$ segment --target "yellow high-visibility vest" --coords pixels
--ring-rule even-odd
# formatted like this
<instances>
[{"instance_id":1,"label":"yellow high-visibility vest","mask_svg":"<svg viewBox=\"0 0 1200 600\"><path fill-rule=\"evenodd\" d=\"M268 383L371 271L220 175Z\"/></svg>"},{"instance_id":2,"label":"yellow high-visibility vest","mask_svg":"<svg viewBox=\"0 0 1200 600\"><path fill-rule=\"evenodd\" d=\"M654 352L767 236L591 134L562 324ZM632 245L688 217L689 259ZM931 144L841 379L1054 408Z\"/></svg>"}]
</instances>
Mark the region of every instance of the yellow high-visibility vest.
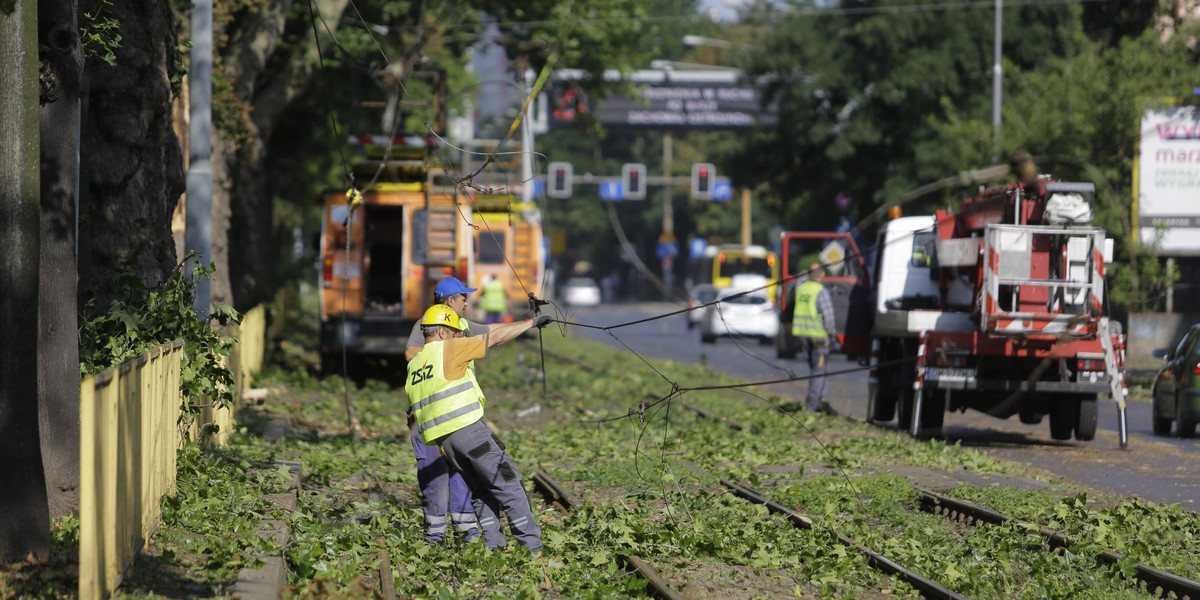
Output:
<instances>
[{"instance_id":1,"label":"yellow high-visibility vest","mask_svg":"<svg viewBox=\"0 0 1200 600\"><path fill-rule=\"evenodd\" d=\"M409 362L406 383L406 389L415 423L414 427L425 443L431 444L450 434L483 418L485 399L476 379L473 368L468 368L462 378L451 381L446 379L444 371L444 341L427 342L421 351Z\"/></svg>"},{"instance_id":2,"label":"yellow high-visibility vest","mask_svg":"<svg viewBox=\"0 0 1200 600\"><path fill-rule=\"evenodd\" d=\"M828 334L824 327L822 318L817 308L817 296L824 288L820 282L810 280L805 282L796 288L793 318L792 335L800 337L825 338Z\"/></svg>"},{"instance_id":3,"label":"yellow high-visibility vest","mask_svg":"<svg viewBox=\"0 0 1200 600\"><path fill-rule=\"evenodd\" d=\"M494 279L484 286L483 293L480 303L480 309L486 312L493 312L502 313L506 311L507 305L507 298L503 282L497 279Z\"/></svg>"}]
</instances>

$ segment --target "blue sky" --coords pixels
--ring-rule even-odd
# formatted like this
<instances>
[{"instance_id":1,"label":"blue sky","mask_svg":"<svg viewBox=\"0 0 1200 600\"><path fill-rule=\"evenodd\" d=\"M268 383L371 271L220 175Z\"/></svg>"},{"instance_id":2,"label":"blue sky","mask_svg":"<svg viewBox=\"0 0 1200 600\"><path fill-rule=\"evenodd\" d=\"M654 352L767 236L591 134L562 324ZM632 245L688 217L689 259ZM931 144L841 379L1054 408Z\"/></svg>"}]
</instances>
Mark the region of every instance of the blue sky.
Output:
<instances>
[{"instance_id":1,"label":"blue sky","mask_svg":"<svg viewBox=\"0 0 1200 600\"><path fill-rule=\"evenodd\" d=\"M736 6L740 6L744 0L700 0L699 5L702 12L715 11L718 19L725 21L731 21L736 19L737 15Z\"/></svg>"}]
</instances>

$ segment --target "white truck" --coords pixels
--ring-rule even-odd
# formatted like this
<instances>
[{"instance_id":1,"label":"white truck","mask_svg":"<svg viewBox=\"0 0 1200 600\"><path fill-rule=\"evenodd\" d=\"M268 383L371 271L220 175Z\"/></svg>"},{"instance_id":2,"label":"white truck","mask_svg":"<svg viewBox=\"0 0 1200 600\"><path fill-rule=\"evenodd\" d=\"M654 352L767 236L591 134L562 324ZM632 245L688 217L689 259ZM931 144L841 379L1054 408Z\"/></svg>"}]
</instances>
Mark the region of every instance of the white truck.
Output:
<instances>
[{"instance_id":1,"label":"white truck","mask_svg":"<svg viewBox=\"0 0 1200 600\"><path fill-rule=\"evenodd\" d=\"M1117 402L1121 445L1126 446L1124 387L1124 336L1106 314L1104 268L1113 251L1102 229L1090 225L1093 184L1060 182L1046 175L982 190L957 212L937 211L936 215L895 218L881 226L874 249L873 289L870 303L871 341L867 420L882 423L897 417L901 428L921 437L940 435L945 412L973 409L998 418L1020 417L1022 422L1036 424L1049 414L1052 438L1092 440L1097 426L1097 396L1106 393Z\"/></svg>"}]
</instances>

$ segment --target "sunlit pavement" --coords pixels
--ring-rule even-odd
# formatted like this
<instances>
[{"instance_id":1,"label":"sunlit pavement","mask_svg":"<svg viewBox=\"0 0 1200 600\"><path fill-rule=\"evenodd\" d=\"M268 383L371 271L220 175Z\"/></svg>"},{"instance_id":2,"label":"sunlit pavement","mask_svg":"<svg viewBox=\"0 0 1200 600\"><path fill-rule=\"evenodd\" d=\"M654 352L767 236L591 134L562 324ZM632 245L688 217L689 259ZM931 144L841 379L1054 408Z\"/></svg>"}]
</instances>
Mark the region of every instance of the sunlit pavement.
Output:
<instances>
[{"instance_id":1,"label":"sunlit pavement","mask_svg":"<svg viewBox=\"0 0 1200 600\"><path fill-rule=\"evenodd\" d=\"M1152 435L1149 403L1129 402L1127 410L1129 448L1119 448L1116 403L1101 397L1098 432L1093 442L1055 441L1049 435L1048 416L1039 425L1027 425L1014 418L1001 421L974 411L946 414L943 433L947 443L976 448L999 458L1021 462L1121 495L1166 503L1177 503L1192 510L1200 510L1200 439L1185 440ZM685 313L655 318L687 308L683 303L648 302L644 303L611 304L566 311L569 321L607 327L648 319L652 320L607 330L567 327L567 334L594 340L637 353L647 359L665 359L687 364L703 364L719 372L756 383L806 376L809 370L803 360L777 359L774 348L754 340L720 338L713 344L701 344L698 329L687 329ZM837 355L831 359L827 400L838 414L864 421L868 372L856 362ZM808 386L806 379L763 386L771 393L802 404ZM880 427L896 429L895 422Z\"/></svg>"}]
</instances>

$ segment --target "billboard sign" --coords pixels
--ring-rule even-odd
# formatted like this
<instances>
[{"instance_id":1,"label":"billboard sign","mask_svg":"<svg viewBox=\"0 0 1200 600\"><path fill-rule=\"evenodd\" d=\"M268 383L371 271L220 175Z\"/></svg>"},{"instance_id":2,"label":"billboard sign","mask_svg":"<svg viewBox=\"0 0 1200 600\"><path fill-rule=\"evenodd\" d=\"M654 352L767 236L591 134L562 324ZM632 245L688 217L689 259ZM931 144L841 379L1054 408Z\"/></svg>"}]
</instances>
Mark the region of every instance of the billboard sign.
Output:
<instances>
[{"instance_id":1,"label":"billboard sign","mask_svg":"<svg viewBox=\"0 0 1200 600\"><path fill-rule=\"evenodd\" d=\"M1138 221L1141 241L1148 244L1158 243L1158 253L1165 255L1200 255L1200 185L1200 106L1178 106L1164 109L1147 110L1142 117L1138 166L1135 173ZM1160 228L1163 236L1158 238Z\"/></svg>"},{"instance_id":2,"label":"billboard sign","mask_svg":"<svg viewBox=\"0 0 1200 600\"><path fill-rule=\"evenodd\" d=\"M589 114L606 127L711 131L773 127L778 121L777 103L764 104L759 87L738 81L735 73L722 72L640 71L629 77L638 88L633 95L611 95L602 99L583 98L578 88L570 84L569 78L573 74L564 74L551 88L550 129L575 127L579 116Z\"/></svg>"}]
</instances>

